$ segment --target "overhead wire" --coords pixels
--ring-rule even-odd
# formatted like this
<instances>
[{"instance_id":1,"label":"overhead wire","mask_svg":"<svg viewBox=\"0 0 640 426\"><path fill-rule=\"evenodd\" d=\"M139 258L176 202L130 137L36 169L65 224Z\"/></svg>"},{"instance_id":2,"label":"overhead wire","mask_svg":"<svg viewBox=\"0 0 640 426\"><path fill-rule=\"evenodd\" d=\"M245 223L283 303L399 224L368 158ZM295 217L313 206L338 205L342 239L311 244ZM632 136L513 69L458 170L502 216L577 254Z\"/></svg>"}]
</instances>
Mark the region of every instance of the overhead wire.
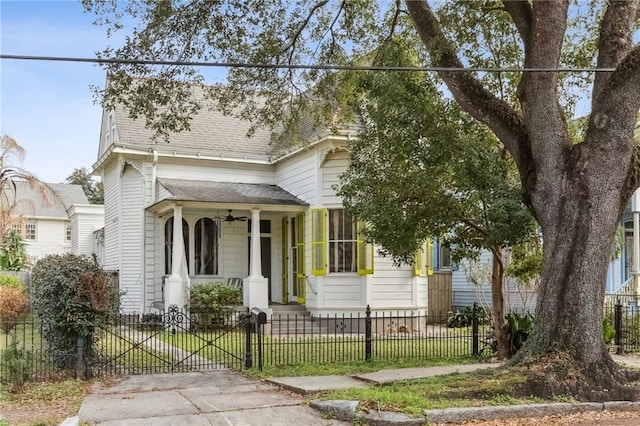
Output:
<instances>
[{"instance_id":1,"label":"overhead wire","mask_svg":"<svg viewBox=\"0 0 640 426\"><path fill-rule=\"evenodd\" d=\"M313 70L335 70L413 72L522 72L585 73L612 72L616 68L568 68L564 67L552 68L489 67L451 67L417 66L413 67L401 66L353 65L321 64L282 64L239 62L213 62L129 59L49 56L0 54L0 59L15 60L38 61L68 62L106 64L175 66L234 68L288 69Z\"/></svg>"}]
</instances>

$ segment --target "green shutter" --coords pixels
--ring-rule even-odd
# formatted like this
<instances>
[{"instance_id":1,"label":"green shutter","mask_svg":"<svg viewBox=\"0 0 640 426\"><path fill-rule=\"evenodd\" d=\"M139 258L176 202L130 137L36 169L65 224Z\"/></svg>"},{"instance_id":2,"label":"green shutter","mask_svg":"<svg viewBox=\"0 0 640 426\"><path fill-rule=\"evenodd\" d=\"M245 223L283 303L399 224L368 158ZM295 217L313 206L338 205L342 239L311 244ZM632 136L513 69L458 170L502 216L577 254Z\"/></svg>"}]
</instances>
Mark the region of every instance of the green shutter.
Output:
<instances>
[{"instance_id":1,"label":"green shutter","mask_svg":"<svg viewBox=\"0 0 640 426\"><path fill-rule=\"evenodd\" d=\"M364 225L361 221L357 220L356 224L357 238L357 270L358 274L363 275L373 274L374 270L374 256L373 243L365 240L362 231Z\"/></svg>"},{"instance_id":2,"label":"green shutter","mask_svg":"<svg viewBox=\"0 0 640 426\"><path fill-rule=\"evenodd\" d=\"M303 212L296 215L296 243L297 263L296 267L297 271L296 281L297 291L297 302L301 304L306 303L306 293L305 248L305 216Z\"/></svg>"},{"instance_id":3,"label":"green shutter","mask_svg":"<svg viewBox=\"0 0 640 426\"><path fill-rule=\"evenodd\" d=\"M282 252L282 271L281 275L282 283L282 302L286 304L289 300L288 287L288 226L288 220L286 216L282 218L281 232Z\"/></svg>"},{"instance_id":4,"label":"green shutter","mask_svg":"<svg viewBox=\"0 0 640 426\"><path fill-rule=\"evenodd\" d=\"M422 245L416 252L414 258L413 269L413 273L415 276L419 276L423 274L424 266L424 260L425 256L424 245Z\"/></svg>"},{"instance_id":5,"label":"green shutter","mask_svg":"<svg viewBox=\"0 0 640 426\"><path fill-rule=\"evenodd\" d=\"M433 248L433 244L432 240L428 240L427 242L426 253L426 261L427 275L433 275L434 271L434 263Z\"/></svg>"},{"instance_id":6,"label":"green shutter","mask_svg":"<svg viewBox=\"0 0 640 426\"><path fill-rule=\"evenodd\" d=\"M318 276L326 275L326 240L327 236L326 227L326 221L327 213L326 209L321 208L311 210L312 248L312 274Z\"/></svg>"}]
</instances>

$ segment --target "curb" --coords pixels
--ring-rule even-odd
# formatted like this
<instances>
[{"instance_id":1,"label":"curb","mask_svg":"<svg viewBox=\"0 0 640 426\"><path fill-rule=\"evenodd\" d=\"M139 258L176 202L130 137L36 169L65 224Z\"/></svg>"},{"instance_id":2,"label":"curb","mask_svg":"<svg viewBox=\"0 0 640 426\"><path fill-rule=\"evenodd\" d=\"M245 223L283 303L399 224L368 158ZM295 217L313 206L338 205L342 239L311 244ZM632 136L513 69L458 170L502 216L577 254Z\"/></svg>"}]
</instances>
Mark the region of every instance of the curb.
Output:
<instances>
[{"instance_id":1,"label":"curb","mask_svg":"<svg viewBox=\"0 0 640 426\"><path fill-rule=\"evenodd\" d=\"M592 411L640 411L640 402L618 401L599 403L592 402L574 403L528 404L504 406L464 407L442 409L424 410L424 418L414 418L397 412L373 411L365 414L359 411L359 401L337 400L322 401L313 399L309 404L313 408L336 419L347 422L358 421L371 426L418 425L437 423L458 423L470 420L482 420L487 421L514 418L525 418L555 415L564 415Z\"/></svg>"}]
</instances>

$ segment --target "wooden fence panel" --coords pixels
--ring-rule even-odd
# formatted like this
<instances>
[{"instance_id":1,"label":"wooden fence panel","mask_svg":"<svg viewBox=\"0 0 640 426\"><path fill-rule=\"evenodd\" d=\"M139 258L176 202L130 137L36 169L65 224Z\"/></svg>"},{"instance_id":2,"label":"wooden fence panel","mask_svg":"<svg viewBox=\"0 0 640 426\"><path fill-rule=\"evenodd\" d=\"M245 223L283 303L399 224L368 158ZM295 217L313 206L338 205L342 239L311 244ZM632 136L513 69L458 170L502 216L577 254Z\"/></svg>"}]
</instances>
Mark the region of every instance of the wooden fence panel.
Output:
<instances>
[{"instance_id":1,"label":"wooden fence panel","mask_svg":"<svg viewBox=\"0 0 640 426\"><path fill-rule=\"evenodd\" d=\"M429 276L428 287L428 315L431 322L441 322L446 320L448 311L451 311L452 301L452 274L449 272L435 272L433 275Z\"/></svg>"}]
</instances>

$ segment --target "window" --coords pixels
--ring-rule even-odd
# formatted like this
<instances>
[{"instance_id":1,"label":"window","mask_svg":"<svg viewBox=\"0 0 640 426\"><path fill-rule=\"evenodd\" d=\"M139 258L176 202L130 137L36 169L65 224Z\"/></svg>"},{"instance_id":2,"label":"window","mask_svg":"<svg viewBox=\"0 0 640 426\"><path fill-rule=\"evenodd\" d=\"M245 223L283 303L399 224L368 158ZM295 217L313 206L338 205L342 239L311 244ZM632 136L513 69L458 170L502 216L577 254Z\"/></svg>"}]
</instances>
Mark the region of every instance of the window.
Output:
<instances>
[{"instance_id":1,"label":"window","mask_svg":"<svg viewBox=\"0 0 640 426\"><path fill-rule=\"evenodd\" d=\"M202 218L197 221L194 229L195 251L195 275L217 275L219 270L218 260L219 244L219 235L220 225L219 221L208 218Z\"/></svg>"},{"instance_id":2,"label":"window","mask_svg":"<svg viewBox=\"0 0 640 426\"><path fill-rule=\"evenodd\" d=\"M36 221L34 220L28 220L25 225L25 229L24 238L27 240L36 240Z\"/></svg>"},{"instance_id":3,"label":"window","mask_svg":"<svg viewBox=\"0 0 640 426\"><path fill-rule=\"evenodd\" d=\"M169 218L165 224L165 274L171 274L172 268L172 257L173 235L174 217ZM189 228L187 223L185 219L182 219L183 235L185 251L185 256L187 260L187 268L188 270L189 249Z\"/></svg>"},{"instance_id":4,"label":"window","mask_svg":"<svg viewBox=\"0 0 640 426\"><path fill-rule=\"evenodd\" d=\"M356 259L355 250L356 252L356 223L355 218L350 215L343 209L331 209L329 212L329 272L357 272Z\"/></svg>"},{"instance_id":5,"label":"window","mask_svg":"<svg viewBox=\"0 0 640 426\"><path fill-rule=\"evenodd\" d=\"M11 229L15 231L21 235L24 240L36 240L36 220L30 219L28 220L20 219L11 223Z\"/></svg>"},{"instance_id":6,"label":"window","mask_svg":"<svg viewBox=\"0 0 640 426\"><path fill-rule=\"evenodd\" d=\"M71 241L72 229L71 224L69 224L66 226L65 237L66 241Z\"/></svg>"},{"instance_id":7,"label":"window","mask_svg":"<svg viewBox=\"0 0 640 426\"><path fill-rule=\"evenodd\" d=\"M443 244L438 243L438 262L437 269L451 269L452 265L451 262L451 258L450 247L442 245Z\"/></svg>"}]
</instances>

